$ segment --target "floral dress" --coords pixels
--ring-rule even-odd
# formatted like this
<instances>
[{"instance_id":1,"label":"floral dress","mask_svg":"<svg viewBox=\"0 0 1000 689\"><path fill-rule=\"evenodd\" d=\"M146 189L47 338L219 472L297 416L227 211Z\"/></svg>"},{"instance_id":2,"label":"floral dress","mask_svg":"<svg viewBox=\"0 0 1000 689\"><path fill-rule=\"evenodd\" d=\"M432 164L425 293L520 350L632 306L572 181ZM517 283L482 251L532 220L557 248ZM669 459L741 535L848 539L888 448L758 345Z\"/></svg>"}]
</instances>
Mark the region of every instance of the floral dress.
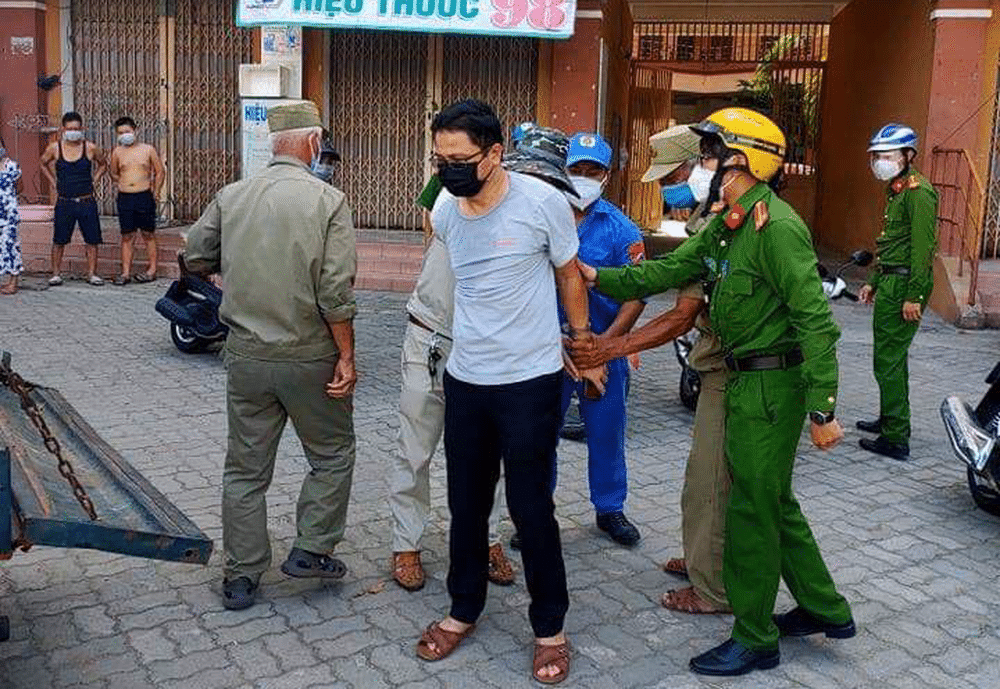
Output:
<instances>
[{"instance_id":1,"label":"floral dress","mask_svg":"<svg viewBox=\"0 0 1000 689\"><path fill-rule=\"evenodd\" d=\"M23 269L21 251L17 233L19 219L16 184L21 175L19 165L7 157L0 165L0 276L19 275Z\"/></svg>"}]
</instances>

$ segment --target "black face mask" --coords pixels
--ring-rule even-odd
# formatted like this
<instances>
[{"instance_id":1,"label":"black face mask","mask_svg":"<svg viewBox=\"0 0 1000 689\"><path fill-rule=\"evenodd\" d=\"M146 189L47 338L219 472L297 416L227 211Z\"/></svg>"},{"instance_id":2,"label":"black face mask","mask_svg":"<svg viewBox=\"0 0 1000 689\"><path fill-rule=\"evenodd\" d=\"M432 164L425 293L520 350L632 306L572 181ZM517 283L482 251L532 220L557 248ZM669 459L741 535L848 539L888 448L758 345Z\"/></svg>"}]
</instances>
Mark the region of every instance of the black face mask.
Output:
<instances>
[{"instance_id":1,"label":"black face mask","mask_svg":"<svg viewBox=\"0 0 1000 689\"><path fill-rule=\"evenodd\" d=\"M443 186L448 192L457 197L471 197L477 195L483 187L486 180L478 180L478 163L449 163L438 167L438 176Z\"/></svg>"}]
</instances>

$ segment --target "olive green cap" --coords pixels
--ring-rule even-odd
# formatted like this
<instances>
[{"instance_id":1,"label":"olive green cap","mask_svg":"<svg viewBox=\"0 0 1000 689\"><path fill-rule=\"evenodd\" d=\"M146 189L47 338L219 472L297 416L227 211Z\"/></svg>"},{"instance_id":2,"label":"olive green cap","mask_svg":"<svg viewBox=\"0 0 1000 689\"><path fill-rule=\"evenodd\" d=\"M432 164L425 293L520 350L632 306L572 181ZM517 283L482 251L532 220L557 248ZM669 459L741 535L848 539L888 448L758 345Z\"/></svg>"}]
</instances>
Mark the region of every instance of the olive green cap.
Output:
<instances>
[{"instance_id":1,"label":"olive green cap","mask_svg":"<svg viewBox=\"0 0 1000 689\"><path fill-rule=\"evenodd\" d=\"M653 151L653 156L650 166L642 177L641 182L651 182L666 176L675 170L686 161L697 157L700 152L700 137L692 131L688 125L678 125L657 133L649 138L650 145Z\"/></svg>"},{"instance_id":2,"label":"olive green cap","mask_svg":"<svg viewBox=\"0 0 1000 689\"><path fill-rule=\"evenodd\" d=\"M323 127L317 106L310 100L299 103L280 105L269 108L267 116L269 132L274 133L290 130L314 127Z\"/></svg>"}]
</instances>

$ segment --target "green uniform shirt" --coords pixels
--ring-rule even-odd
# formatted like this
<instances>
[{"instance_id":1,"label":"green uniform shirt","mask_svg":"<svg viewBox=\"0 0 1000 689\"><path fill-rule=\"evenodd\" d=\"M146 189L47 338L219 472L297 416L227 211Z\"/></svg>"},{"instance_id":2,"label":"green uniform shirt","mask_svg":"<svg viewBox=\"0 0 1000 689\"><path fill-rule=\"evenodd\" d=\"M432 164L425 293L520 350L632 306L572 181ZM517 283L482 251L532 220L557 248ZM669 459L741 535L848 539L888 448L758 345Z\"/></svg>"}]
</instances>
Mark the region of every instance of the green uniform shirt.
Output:
<instances>
[{"instance_id":1,"label":"green uniform shirt","mask_svg":"<svg viewBox=\"0 0 1000 689\"><path fill-rule=\"evenodd\" d=\"M745 193L735 206L718 215L707 227L668 255L628 267L598 269L598 290L622 301L641 298L698 280L715 279L710 306L710 319L727 352L738 358L754 355L784 353L798 346L803 354L802 374L806 389L806 407L812 411L833 411L836 400L838 372L835 346L840 334L821 286L810 231L792 208L761 183ZM727 222L737 226L731 230Z\"/></svg>"},{"instance_id":2,"label":"green uniform shirt","mask_svg":"<svg viewBox=\"0 0 1000 689\"><path fill-rule=\"evenodd\" d=\"M220 310L220 319L230 327L226 348L235 354L255 359L278 361L309 361L336 355L337 350L326 323L350 320L356 313L353 285L356 269L355 230L343 193L312 175L309 168L293 157L276 156L264 171L253 177L228 185L219 192L187 235L185 257L189 267L195 272L220 272L223 280L223 299Z\"/></svg>"},{"instance_id":3,"label":"green uniform shirt","mask_svg":"<svg viewBox=\"0 0 1000 689\"><path fill-rule=\"evenodd\" d=\"M880 276L879 266L907 267L910 271L905 301L916 303L927 303L933 284L933 261L937 246L936 226L937 218L938 196L930 182L916 171L904 177L898 179L887 187L883 232L877 239L877 264L870 276L869 283L877 291Z\"/></svg>"}]
</instances>

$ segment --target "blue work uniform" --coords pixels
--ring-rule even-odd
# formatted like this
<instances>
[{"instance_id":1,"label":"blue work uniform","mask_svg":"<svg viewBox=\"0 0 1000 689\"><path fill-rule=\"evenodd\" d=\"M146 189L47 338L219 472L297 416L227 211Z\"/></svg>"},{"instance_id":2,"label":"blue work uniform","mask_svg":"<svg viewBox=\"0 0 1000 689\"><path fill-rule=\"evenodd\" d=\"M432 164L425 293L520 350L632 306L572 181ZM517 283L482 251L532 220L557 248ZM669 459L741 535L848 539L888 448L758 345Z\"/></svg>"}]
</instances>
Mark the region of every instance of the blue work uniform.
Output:
<instances>
[{"instance_id":1,"label":"blue work uniform","mask_svg":"<svg viewBox=\"0 0 1000 689\"><path fill-rule=\"evenodd\" d=\"M584 394L584 383L575 381L566 373L564 377L562 412L564 418L573 392L577 392L581 416L586 427L590 497L597 514L622 512L627 494L627 473L625 459L626 399L629 382L629 366L625 357L607 362L607 379L605 395L596 400L588 400ZM641 261L645 255L641 230L615 206L602 198L591 205L578 228L579 243L578 258L593 267L622 267ZM588 290L589 312L592 332L599 334L605 332L616 319L622 303L593 290ZM560 320L562 324L568 323L565 313L560 306ZM553 488L557 481L553 474Z\"/></svg>"}]
</instances>

